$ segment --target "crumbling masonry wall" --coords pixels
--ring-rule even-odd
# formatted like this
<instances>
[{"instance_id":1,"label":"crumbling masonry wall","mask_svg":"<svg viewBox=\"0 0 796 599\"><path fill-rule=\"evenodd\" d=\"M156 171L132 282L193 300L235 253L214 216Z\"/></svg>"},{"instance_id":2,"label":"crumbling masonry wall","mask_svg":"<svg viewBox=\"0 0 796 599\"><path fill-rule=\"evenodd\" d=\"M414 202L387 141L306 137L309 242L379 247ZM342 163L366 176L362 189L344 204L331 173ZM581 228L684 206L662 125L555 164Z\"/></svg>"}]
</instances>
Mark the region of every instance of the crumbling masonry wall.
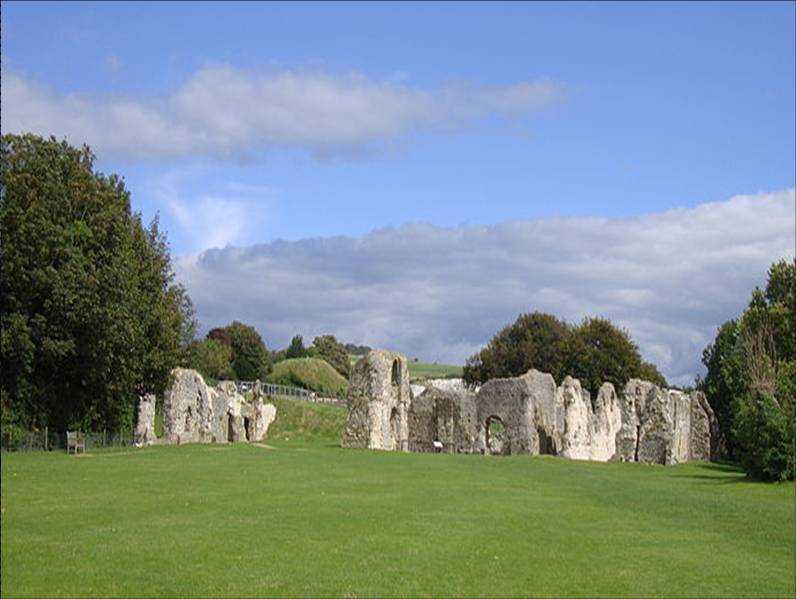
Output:
<instances>
[{"instance_id":1,"label":"crumbling masonry wall","mask_svg":"<svg viewBox=\"0 0 796 599\"><path fill-rule=\"evenodd\" d=\"M172 373L174 382L164 395L163 407L164 413L164 436L159 441L154 434L155 396L147 396L140 399L136 435L136 444L143 445L159 442L168 444L241 442L246 441L258 442L264 439L268 429L276 415L275 405L265 402L265 396L260 385L255 383L252 400L248 401L239 393L233 381L222 381L214 388L209 387L198 372L190 369L176 368Z\"/></svg>"},{"instance_id":2,"label":"crumbling masonry wall","mask_svg":"<svg viewBox=\"0 0 796 599\"><path fill-rule=\"evenodd\" d=\"M342 436L342 444L345 447L405 451L409 451L409 432L408 421L411 398L407 361L403 355L385 350L373 350L356 363L351 372L347 399L348 415L345 429Z\"/></svg>"},{"instance_id":3,"label":"crumbling masonry wall","mask_svg":"<svg viewBox=\"0 0 796 599\"><path fill-rule=\"evenodd\" d=\"M451 385L448 389L428 385L415 397L410 392L404 356L377 349L358 362L352 374L348 402L348 419L342 442L345 447L426 452L435 451L434 443L442 443L442 451L460 453L558 455L566 458L601 461L618 460L670 465L691 460L707 460L715 455L718 432L716 418L702 393L663 389L647 381L632 378L619 394L610 383L602 384L594 400L578 380L568 376L557 387L552 375L533 370L516 377L489 380L475 394ZM399 381L395 381L395 363L401 374Z\"/></svg>"},{"instance_id":4,"label":"crumbling masonry wall","mask_svg":"<svg viewBox=\"0 0 796 599\"><path fill-rule=\"evenodd\" d=\"M440 450L449 453L472 453L477 436L477 413L474 393L451 391L429 386L417 397L413 397L409 411L408 429L409 437L409 452L436 452L435 442L442 444Z\"/></svg>"}]
</instances>

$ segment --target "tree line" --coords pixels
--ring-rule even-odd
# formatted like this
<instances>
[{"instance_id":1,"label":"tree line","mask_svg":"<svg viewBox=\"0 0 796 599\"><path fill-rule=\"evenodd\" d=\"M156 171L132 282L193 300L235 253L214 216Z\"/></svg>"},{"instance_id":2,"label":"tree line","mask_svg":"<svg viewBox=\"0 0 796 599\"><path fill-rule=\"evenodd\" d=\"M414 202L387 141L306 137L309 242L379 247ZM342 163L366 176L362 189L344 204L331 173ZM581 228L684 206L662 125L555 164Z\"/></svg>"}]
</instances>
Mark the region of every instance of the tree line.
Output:
<instances>
[{"instance_id":1,"label":"tree line","mask_svg":"<svg viewBox=\"0 0 796 599\"><path fill-rule=\"evenodd\" d=\"M578 325L572 325L550 314L538 312L520 315L515 322L505 327L494 336L485 348L467 360L463 374L466 384L476 385L493 378L518 376L532 369L550 373L559 384L567 374L580 380L581 384L594 396L603 382L610 382L619 390L632 378L641 378L666 387L667 382L656 366L644 360L628 332L616 326L607 319L598 317L588 318Z\"/></svg>"},{"instance_id":2,"label":"tree line","mask_svg":"<svg viewBox=\"0 0 796 599\"><path fill-rule=\"evenodd\" d=\"M275 351L269 351L261 337L254 327L234 320L228 326L211 329L204 340L193 340L187 347L181 361L182 366L195 369L207 378L215 380L266 380L277 362L289 359L308 357L317 358L325 361L341 375L347 379L350 373L350 361L345 346L332 335L323 335L316 337L309 348L305 348L302 335L295 335L287 348Z\"/></svg>"},{"instance_id":3,"label":"tree line","mask_svg":"<svg viewBox=\"0 0 796 599\"><path fill-rule=\"evenodd\" d=\"M138 397L149 393L161 395L170 383L170 373L176 365L195 367L211 379L265 379L274 362L291 356L308 355L325 360L346 378L350 367L345 348L331 335L318 336L306 350L300 339L284 352L269 352L256 329L238 321L210 331L204 340L195 340L197 324L192 303L185 289L176 282L167 241L156 218L147 224L131 207L130 194L120 176L95 171L95 156L87 146L76 148L63 141L28 135L4 135L0 140L0 276L3 377L0 383L0 425L4 434L39 428L129 431L134 425Z\"/></svg>"},{"instance_id":4,"label":"tree line","mask_svg":"<svg viewBox=\"0 0 796 599\"><path fill-rule=\"evenodd\" d=\"M714 341L705 348L702 360L707 370L705 377L696 383L703 390L718 419L723 437L725 455L729 460L739 462L752 477L769 480L794 479L796 469L796 260L782 260L769 267L765 289L755 288L746 309L738 318L727 321L719 328Z\"/></svg>"}]
</instances>

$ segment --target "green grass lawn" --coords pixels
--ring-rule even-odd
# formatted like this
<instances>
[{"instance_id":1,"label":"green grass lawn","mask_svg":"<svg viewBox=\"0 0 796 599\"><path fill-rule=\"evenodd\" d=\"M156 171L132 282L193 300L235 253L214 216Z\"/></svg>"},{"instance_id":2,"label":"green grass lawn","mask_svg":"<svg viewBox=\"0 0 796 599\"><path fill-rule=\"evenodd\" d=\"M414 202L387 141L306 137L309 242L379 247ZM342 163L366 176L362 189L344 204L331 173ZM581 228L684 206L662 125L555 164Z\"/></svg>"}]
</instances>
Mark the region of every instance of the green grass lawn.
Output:
<instances>
[{"instance_id":1,"label":"green grass lawn","mask_svg":"<svg viewBox=\"0 0 796 599\"><path fill-rule=\"evenodd\" d=\"M423 362L415 362L409 359L408 363L410 378L413 382L429 379L442 378L458 378L462 376L463 368L461 366ZM361 356L357 356L349 355L352 364L359 360Z\"/></svg>"},{"instance_id":2,"label":"green grass lawn","mask_svg":"<svg viewBox=\"0 0 796 599\"><path fill-rule=\"evenodd\" d=\"M390 453L339 449L336 436L343 418L338 408L283 403L266 447L247 445L197 445L97 452L81 458L58 453L2 454L2 596L479 596L794 596L796 536L794 485L750 483L735 468L701 463L674 467L576 462L550 457L497 457Z\"/></svg>"}]
</instances>

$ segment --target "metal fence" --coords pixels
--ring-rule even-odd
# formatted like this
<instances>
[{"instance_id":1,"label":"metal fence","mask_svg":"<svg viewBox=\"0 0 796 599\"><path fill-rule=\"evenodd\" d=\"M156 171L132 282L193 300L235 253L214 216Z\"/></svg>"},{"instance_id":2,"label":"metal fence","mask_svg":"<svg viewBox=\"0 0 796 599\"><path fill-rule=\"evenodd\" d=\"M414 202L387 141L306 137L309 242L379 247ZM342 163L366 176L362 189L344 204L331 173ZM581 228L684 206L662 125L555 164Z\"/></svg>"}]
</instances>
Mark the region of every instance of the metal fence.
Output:
<instances>
[{"instance_id":1,"label":"metal fence","mask_svg":"<svg viewBox=\"0 0 796 599\"><path fill-rule=\"evenodd\" d=\"M301 399L318 403L326 403L340 405L345 405L345 399L338 397L321 397L316 393L303 388L261 382L260 387L265 394L272 397ZM245 393L253 389L256 383L253 381L236 381L237 390L241 393Z\"/></svg>"},{"instance_id":2,"label":"metal fence","mask_svg":"<svg viewBox=\"0 0 796 599\"><path fill-rule=\"evenodd\" d=\"M7 451L33 451L66 450L67 442L65 431L61 432L52 431L45 427L43 430L33 431L4 431L0 436L0 449ZM98 431L100 432L84 432L86 450L108 447L127 447L134 444L134 436L132 432Z\"/></svg>"}]
</instances>

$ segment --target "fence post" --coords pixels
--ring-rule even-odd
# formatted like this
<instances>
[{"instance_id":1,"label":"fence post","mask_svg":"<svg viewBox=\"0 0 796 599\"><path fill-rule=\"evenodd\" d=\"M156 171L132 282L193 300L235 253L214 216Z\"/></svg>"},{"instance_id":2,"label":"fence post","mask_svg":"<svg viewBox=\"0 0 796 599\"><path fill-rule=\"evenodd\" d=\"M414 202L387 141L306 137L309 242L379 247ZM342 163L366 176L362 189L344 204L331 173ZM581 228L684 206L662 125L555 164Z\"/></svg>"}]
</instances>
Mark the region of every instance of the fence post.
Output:
<instances>
[{"instance_id":1,"label":"fence post","mask_svg":"<svg viewBox=\"0 0 796 599\"><path fill-rule=\"evenodd\" d=\"M103 431L103 447L105 447L107 443L107 429L104 428Z\"/></svg>"},{"instance_id":2,"label":"fence post","mask_svg":"<svg viewBox=\"0 0 796 599\"><path fill-rule=\"evenodd\" d=\"M48 426L45 426L44 433L45 433L44 448L45 451L48 451Z\"/></svg>"}]
</instances>

